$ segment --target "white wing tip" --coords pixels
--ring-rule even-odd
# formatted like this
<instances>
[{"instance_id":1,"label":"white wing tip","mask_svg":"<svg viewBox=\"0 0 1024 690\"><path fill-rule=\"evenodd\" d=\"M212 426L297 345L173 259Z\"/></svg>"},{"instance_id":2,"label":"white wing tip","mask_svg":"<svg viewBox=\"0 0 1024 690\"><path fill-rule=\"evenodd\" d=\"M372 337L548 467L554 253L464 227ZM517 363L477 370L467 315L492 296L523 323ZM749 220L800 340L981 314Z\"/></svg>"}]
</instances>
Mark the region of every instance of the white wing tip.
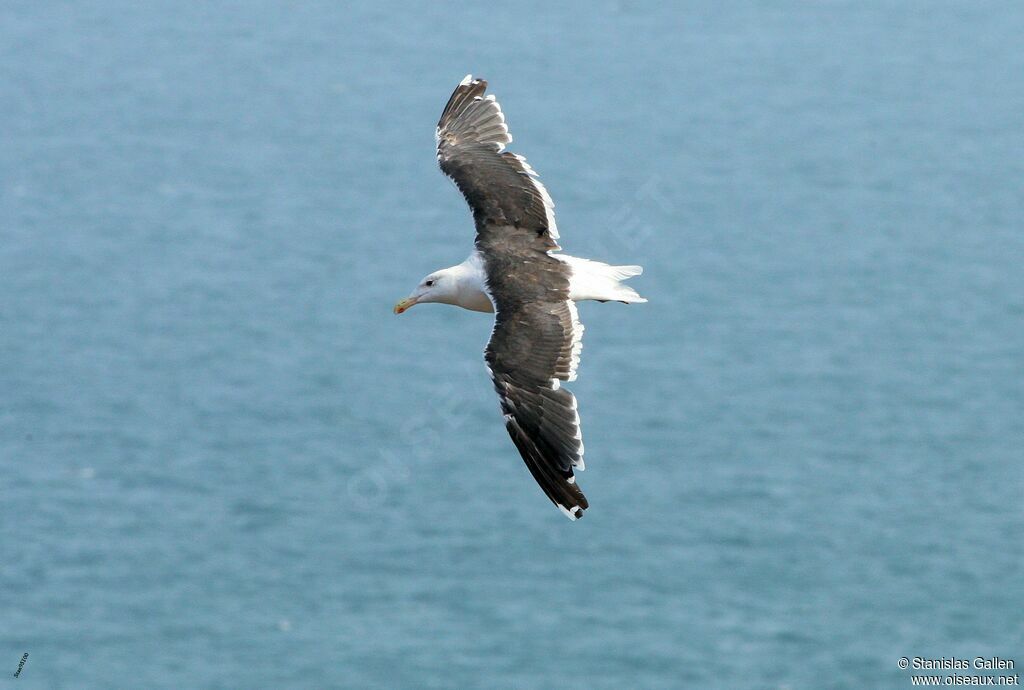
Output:
<instances>
[{"instance_id":1,"label":"white wing tip","mask_svg":"<svg viewBox=\"0 0 1024 690\"><path fill-rule=\"evenodd\" d=\"M556 504L560 511L567 517L571 520L574 521L578 520L582 515L583 511L579 506L575 506L571 509L567 509L567 508L560 504Z\"/></svg>"},{"instance_id":2,"label":"white wing tip","mask_svg":"<svg viewBox=\"0 0 1024 690\"><path fill-rule=\"evenodd\" d=\"M465 86L470 84L473 80L473 78L472 74L467 74L462 80L459 85L461 86Z\"/></svg>"}]
</instances>

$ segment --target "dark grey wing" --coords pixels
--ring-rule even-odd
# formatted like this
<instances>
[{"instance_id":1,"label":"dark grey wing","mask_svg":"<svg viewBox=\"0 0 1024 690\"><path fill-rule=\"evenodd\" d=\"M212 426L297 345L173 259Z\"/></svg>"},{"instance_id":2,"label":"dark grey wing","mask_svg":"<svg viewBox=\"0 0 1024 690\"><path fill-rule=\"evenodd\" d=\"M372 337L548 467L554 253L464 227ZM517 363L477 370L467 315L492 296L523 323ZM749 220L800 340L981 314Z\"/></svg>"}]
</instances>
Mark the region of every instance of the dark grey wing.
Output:
<instances>
[{"instance_id":1,"label":"dark grey wing","mask_svg":"<svg viewBox=\"0 0 1024 690\"><path fill-rule=\"evenodd\" d=\"M488 82L467 76L454 91L439 121L436 132L438 161L442 171L454 181L466 199L474 215L478 236L495 228L508 227L521 229L532 232L540 248L557 249L558 232L554 217L554 205L549 194L525 159L504 149L512 140L501 109L493 95L484 96Z\"/></svg>"},{"instance_id":2,"label":"dark grey wing","mask_svg":"<svg viewBox=\"0 0 1024 690\"><path fill-rule=\"evenodd\" d=\"M575 397L559 383L575 379L584 330L569 294L570 266L549 253L558 249L552 199L524 158L503 150L512 140L500 108L493 96L485 96L486 82L467 76L451 96L437 128L438 158L441 169L457 184L472 210L477 230L476 247L483 261L488 293L496 309L495 325L485 355L509 433L529 469L546 495L571 519L580 518L589 503L575 481L574 468L583 469L583 445Z\"/></svg>"},{"instance_id":3,"label":"dark grey wing","mask_svg":"<svg viewBox=\"0 0 1024 690\"><path fill-rule=\"evenodd\" d=\"M574 379L579 357L583 327L578 318L575 305L568 297L568 283L562 262L549 257L551 263L535 261L525 270L502 273L508 267L504 259L489 259L484 255L488 264L489 288L496 305L495 327L484 354L499 398L507 429L531 473L547 496L571 519L579 519L589 504L577 484L573 469L584 469L584 450L576 399L560 382ZM516 296L542 288L553 300L520 299Z\"/></svg>"}]
</instances>

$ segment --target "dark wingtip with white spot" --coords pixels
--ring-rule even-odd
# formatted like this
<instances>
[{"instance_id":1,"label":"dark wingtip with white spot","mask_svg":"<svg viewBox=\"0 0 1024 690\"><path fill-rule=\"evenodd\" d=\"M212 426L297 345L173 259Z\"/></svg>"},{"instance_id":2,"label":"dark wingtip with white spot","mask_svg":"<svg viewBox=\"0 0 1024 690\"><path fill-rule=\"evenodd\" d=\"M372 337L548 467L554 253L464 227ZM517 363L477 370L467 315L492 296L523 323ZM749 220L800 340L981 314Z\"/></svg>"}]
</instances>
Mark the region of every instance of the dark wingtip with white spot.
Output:
<instances>
[{"instance_id":1,"label":"dark wingtip with white spot","mask_svg":"<svg viewBox=\"0 0 1024 690\"><path fill-rule=\"evenodd\" d=\"M492 144L497 152L501 152L512 140L501 109L493 95L484 96L487 86L486 80L475 78L471 74L467 74L455 89L439 121L435 134L439 148L438 155L440 161L444 147L462 144Z\"/></svg>"},{"instance_id":2,"label":"dark wingtip with white spot","mask_svg":"<svg viewBox=\"0 0 1024 690\"><path fill-rule=\"evenodd\" d=\"M573 522L584 516L584 512L583 508L579 506L574 506L568 509L560 504L556 504L560 511Z\"/></svg>"}]
</instances>

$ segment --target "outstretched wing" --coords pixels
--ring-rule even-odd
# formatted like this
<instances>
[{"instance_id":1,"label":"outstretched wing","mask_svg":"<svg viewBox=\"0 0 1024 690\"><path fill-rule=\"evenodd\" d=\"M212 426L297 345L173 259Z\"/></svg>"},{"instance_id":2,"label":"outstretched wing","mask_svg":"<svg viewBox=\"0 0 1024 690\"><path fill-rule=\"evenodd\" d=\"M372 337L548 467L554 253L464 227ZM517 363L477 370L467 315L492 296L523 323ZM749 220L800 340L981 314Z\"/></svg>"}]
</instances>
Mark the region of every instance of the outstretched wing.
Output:
<instances>
[{"instance_id":1,"label":"outstretched wing","mask_svg":"<svg viewBox=\"0 0 1024 690\"><path fill-rule=\"evenodd\" d=\"M584 450L576 399L572 393L559 385L562 380L573 380L581 346L583 326L578 321L575 305L569 300L509 302L499 298L494 331L484 354L498 395L507 429L531 473L547 496L571 519L579 519L589 504L576 482L573 468L584 469ZM491 291L498 295L508 287L504 285ZM549 278L553 283L562 282L556 273Z\"/></svg>"},{"instance_id":2,"label":"outstretched wing","mask_svg":"<svg viewBox=\"0 0 1024 690\"><path fill-rule=\"evenodd\" d=\"M453 93L439 121L436 132L438 160L441 170L455 182L472 210L479 237L495 228L510 227L532 231L543 250L557 249L558 232L554 217L554 205L547 191L525 159L504 149L512 140L501 109L493 95L484 96L488 82L467 75Z\"/></svg>"},{"instance_id":3,"label":"outstretched wing","mask_svg":"<svg viewBox=\"0 0 1024 690\"><path fill-rule=\"evenodd\" d=\"M455 181L472 210L477 230L476 247L483 261L488 292L496 311L495 325L485 355L509 433L529 469L547 496L572 520L582 516L589 503L575 481L574 468L583 469L583 446L576 399L560 382L575 380L583 331L574 302L569 299L570 266L549 253L558 249L552 199L524 158L503 150L512 139L500 108L493 96L484 96L487 82L467 76L454 92L437 126L438 158L442 170Z\"/></svg>"}]
</instances>

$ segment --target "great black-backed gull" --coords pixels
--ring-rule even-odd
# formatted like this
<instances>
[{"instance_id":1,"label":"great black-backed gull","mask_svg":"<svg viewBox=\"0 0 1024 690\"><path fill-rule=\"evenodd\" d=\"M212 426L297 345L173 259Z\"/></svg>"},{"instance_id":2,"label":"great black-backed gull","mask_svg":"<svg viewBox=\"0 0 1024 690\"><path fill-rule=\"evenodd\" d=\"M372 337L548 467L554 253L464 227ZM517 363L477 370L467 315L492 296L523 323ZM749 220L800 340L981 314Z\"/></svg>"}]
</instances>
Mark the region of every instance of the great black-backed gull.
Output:
<instances>
[{"instance_id":1,"label":"great black-backed gull","mask_svg":"<svg viewBox=\"0 0 1024 690\"><path fill-rule=\"evenodd\" d=\"M472 210L476 228L475 249L463 263L427 275L410 295L393 307L398 315L418 303L445 303L475 311L496 313L493 331L484 353L508 431L531 473L550 500L573 521L589 506L575 479L573 468L584 469L584 450L576 399L560 382L575 380L584 327L579 320L575 301L590 300L638 303L647 301L620 281L641 274L641 266L617 266L560 254L553 201L536 174L523 157L504 150L512 140L503 113L493 94L485 96L487 82L468 75L454 90L436 128L437 156L441 170L455 182Z\"/></svg>"}]
</instances>

